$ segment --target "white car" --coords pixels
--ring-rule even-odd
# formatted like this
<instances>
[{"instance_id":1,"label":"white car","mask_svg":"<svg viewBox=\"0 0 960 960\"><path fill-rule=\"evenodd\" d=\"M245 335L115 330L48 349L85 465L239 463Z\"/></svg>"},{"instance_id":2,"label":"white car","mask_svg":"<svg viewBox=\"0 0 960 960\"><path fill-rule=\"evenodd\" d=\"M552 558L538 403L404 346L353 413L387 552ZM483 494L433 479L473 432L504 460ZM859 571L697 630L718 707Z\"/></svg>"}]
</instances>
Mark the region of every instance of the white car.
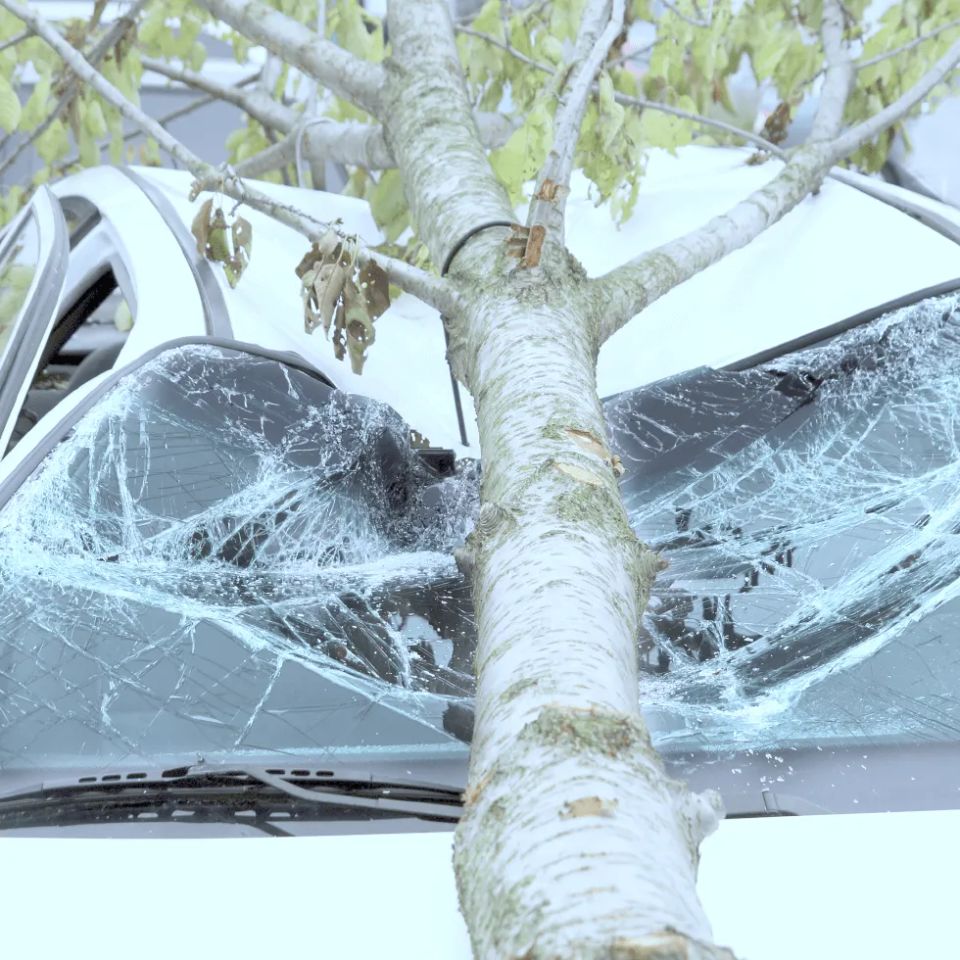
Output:
<instances>
[{"instance_id":1,"label":"white car","mask_svg":"<svg viewBox=\"0 0 960 960\"><path fill-rule=\"evenodd\" d=\"M467 394L458 418L438 315L405 295L383 315L362 377L338 361L322 336L304 334L296 266L306 247L301 237L253 213L253 261L236 289L195 252L188 175L165 170L94 168L42 190L0 240L0 322L5 323L0 394L0 824L5 949L12 956L45 958L122 943L146 957L253 957L286 949L329 957L467 960L470 945L457 906L449 852L470 741L473 625L468 590L449 557L471 525L477 499L476 431ZM704 845L699 888L718 941L755 960L947 955L955 939L951 898L960 857L960 379L960 211L866 178L856 187L831 182L759 239L658 302L603 347L598 375L634 528L672 561L658 580L637 651L645 668L641 694L655 739L676 775L723 793L729 817ZM736 150L690 149L653 158L634 218L617 231L579 183L570 204L569 240L591 274L600 272L719 213L772 174ZM377 229L360 201L270 186L276 194L375 243ZM129 333L113 322L129 312Z\"/></svg>"}]
</instances>

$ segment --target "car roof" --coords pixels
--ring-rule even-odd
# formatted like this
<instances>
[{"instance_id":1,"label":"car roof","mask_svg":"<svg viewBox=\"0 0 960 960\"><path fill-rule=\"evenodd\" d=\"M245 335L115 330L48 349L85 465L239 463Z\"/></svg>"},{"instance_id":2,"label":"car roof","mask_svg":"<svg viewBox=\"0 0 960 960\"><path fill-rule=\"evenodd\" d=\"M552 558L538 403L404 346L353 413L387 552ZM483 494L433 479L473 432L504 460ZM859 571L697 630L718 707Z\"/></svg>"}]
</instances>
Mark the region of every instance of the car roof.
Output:
<instances>
[{"instance_id":1,"label":"car roof","mask_svg":"<svg viewBox=\"0 0 960 960\"><path fill-rule=\"evenodd\" d=\"M598 387L603 397L700 366L724 366L811 334L885 302L960 277L960 245L891 206L847 184L830 181L761 236L657 301L603 345L598 362ZM376 323L377 336L361 377L333 357L332 346L321 335L304 333L299 282L294 271L308 244L294 231L254 211L243 212L254 225L252 264L236 289L229 288L218 267L215 271L236 339L302 355L341 388L386 401L434 444L453 447L462 455L478 453L472 406L462 387L470 446L466 451L459 441L441 323L435 310L403 294ZM567 242L592 277L694 228L724 211L769 180L782 165L776 160L748 165L749 150L687 146L675 154L652 150L635 210L626 224L614 225L607 206L597 204L585 177L575 176L568 205ZM383 239L365 202L356 198L258 182L257 187L321 220L342 219L344 228L373 245ZM198 203L189 202L190 173L159 168L136 168L136 173L161 190L181 220L173 228L187 232ZM938 213L960 223L960 212L939 204ZM70 193L70 178L57 185L59 195ZM120 176L120 171L100 167L95 175Z\"/></svg>"}]
</instances>

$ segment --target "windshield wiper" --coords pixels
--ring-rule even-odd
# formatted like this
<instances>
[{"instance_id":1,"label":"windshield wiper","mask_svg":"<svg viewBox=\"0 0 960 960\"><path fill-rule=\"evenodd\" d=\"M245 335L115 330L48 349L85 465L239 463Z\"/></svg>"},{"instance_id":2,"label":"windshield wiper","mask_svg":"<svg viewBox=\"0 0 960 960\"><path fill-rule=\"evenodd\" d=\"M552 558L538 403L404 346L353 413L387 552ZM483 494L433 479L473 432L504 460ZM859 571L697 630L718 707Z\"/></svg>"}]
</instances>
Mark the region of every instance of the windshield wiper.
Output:
<instances>
[{"instance_id":1,"label":"windshield wiper","mask_svg":"<svg viewBox=\"0 0 960 960\"><path fill-rule=\"evenodd\" d=\"M462 808L461 792L454 787L412 780L379 780L373 777L337 776L331 770L316 774L306 770L282 771L267 768L240 766L220 767L200 764L155 774L134 773L75 778L56 782L48 782L4 795L0 792L0 830L110 822L149 822L178 820L189 817L194 821L243 823L275 835L287 834L276 821L320 819L319 808L357 815L369 810L370 816L406 816L441 822L457 822Z\"/></svg>"}]
</instances>

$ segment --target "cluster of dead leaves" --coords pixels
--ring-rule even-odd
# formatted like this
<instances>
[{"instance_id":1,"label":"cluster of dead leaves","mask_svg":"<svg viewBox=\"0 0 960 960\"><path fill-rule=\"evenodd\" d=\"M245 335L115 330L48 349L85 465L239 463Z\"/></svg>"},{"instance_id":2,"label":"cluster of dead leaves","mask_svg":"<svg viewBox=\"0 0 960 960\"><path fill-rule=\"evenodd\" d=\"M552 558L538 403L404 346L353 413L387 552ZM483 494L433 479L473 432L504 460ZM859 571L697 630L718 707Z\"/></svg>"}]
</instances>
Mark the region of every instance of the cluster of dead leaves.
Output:
<instances>
[{"instance_id":1,"label":"cluster of dead leaves","mask_svg":"<svg viewBox=\"0 0 960 960\"><path fill-rule=\"evenodd\" d=\"M366 357L366 351L375 339L374 323L390 305L388 277L381 268L369 261L357 270L358 244L330 229L319 241L315 242L296 268L297 275L300 279L304 306L305 330L310 334L320 325L329 338L331 331L335 355L340 361L349 353L352 371L361 374Z\"/></svg>"},{"instance_id":2,"label":"cluster of dead leaves","mask_svg":"<svg viewBox=\"0 0 960 960\"><path fill-rule=\"evenodd\" d=\"M235 287L249 262L252 243L252 228L249 222L241 217L236 217L230 226L222 207L214 207L213 198L205 200L192 223L191 232L196 240L198 254L211 261L221 263L230 286Z\"/></svg>"}]
</instances>

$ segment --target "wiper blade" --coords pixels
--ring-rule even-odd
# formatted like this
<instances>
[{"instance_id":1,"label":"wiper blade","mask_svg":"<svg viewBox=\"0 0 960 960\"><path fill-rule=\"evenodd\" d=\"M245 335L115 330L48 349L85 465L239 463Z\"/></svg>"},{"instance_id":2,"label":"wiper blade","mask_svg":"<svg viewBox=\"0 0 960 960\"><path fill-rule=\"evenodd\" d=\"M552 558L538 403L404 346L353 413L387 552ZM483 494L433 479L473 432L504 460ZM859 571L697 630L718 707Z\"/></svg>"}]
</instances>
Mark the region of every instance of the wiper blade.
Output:
<instances>
[{"instance_id":1,"label":"wiper blade","mask_svg":"<svg viewBox=\"0 0 960 960\"><path fill-rule=\"evenodd\" d=\"M288 795L308 802L407 814L430 819L458 820L462 807L462 793L452 788L416 781L387 781L374 779L362 780L312 777L302 778L294 774L280 774L257 768L241 768L241 772ZM305 787L304 778L310 785Z\"/></svg>"},{"instance_id":2,"label":"wiper blade","mask_svg":"<svg viewBox=\"0 0 960 960\"><path fill-rule=\"evenodd\" d=\"M318 808L342 808L385 815L411 816L441 822L457 822L463 804L460 791L452 787L416 781L383 781L372 778L322 776L299 770L291 772L242 766L218 767L200 764L156 774L113 774L45 783L0 797L0 830L35 826L135 820L145 817L170 821L188 812L203 820L242 822L271 833L286 833L268 819L277 812L300 819L316 819Z\"/></svg>"}]
</instances>

